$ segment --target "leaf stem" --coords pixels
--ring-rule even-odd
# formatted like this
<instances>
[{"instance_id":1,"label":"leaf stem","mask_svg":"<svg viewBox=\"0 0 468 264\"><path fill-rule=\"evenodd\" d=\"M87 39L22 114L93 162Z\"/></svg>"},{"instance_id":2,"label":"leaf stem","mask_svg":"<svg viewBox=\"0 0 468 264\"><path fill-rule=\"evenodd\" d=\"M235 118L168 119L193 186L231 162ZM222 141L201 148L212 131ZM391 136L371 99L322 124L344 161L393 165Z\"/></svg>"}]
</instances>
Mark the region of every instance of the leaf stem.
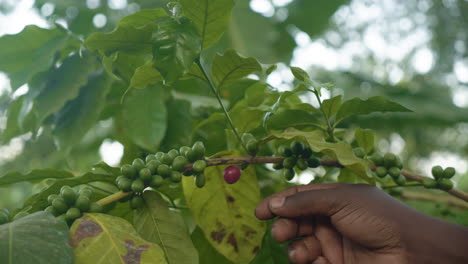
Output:
<instances>
[{"instance_id":1,"label":"leaf stem","mask_svg":"<svg viewBox=\"0 0 468 264\"><path fill-rule=\"evenodd\" d=\"M249 153L245 145L244 145L238 132L234 125L232 120L225 106L224 105L215 85L203 67L200 60L200 57L198 57L195 62L206 79L212 91L215 95L225 115L227 120L231 127L239 142L246 152L247 153Z\"/></svg>"},{"instance_id":2,"label":"leaf stem","mask_svg":"<svg viewBox=\"0 0 468 264\"><path fill-rule=\"evenodd\" d=\"M99 200L96 202L102 205L106 205L119 200L128 196L132 194L132 192L124 192L121 191L114 193Z\"/></svg>"},{"instance_id":3,"label":"leaf stem","mask_svg":"<svg viewBox=\"0 0 468 264\"><path fill-rule=\"evenodd\" d=\"M327 132L331 140L334 142L336 141L334 137L334 132L333 134L334 128L331 124L329 119L322 108L322 102L319 95L317 91L315 91L313 92L316 97L317 100L319 104L319 107L326 121L327 127L326 133Z\"/></svg>"}]
</instances>

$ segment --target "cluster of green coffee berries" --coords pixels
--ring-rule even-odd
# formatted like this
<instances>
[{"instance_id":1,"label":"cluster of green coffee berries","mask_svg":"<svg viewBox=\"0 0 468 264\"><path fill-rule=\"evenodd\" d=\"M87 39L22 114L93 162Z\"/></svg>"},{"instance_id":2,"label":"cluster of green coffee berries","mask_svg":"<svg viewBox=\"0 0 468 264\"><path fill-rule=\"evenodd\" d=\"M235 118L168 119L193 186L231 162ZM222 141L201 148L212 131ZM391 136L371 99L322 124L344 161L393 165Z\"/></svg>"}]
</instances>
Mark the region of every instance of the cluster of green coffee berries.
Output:
<instances>
[{"instance_id":1,"label":"cluster of green coffee berries","mask_svg":"<svg viewBox=\"0 0 468 264\"><path fill-rule=\"evenodd\" d=\"M450 179L454 176L456 172L454 168L452 167L448 167L444 169L440 166L434 166L431 171L434 178L434 179L429 178L425 178L422 183L425 188L438 188L444 190L449 190L453 188L453 184L451 180Z\"/></svg>"},{"instance_id":2,"label":"cluster of green coffee berries","mask_svg":"<svg viewBox=\"0 0 468 264\"><path fill-rule=\"evenodd\" d=\"M242 142L246 148L248 152L248 153L252 155L256 153L258 149L258 142L252 134L248 133L244 133L241 138Z\"/></svg>"},{"instance_id":3,"label":"cluster of green coffee berries","mask_svg":"<svg viewBox=\"0 0 468 264\"><path fill-rule=\"evenodd\" d=\"M401 170L403 166L401 159L393 153L387 153L383 156L375 152L370 158L373 163L377 166L379 166L375 169L375 173L378 177L383 178L390 175L394 182L398 185L402 186L406 184L406 178L401 174Z\"/></svg>"},{"instance_id":4,"label":"cluster of green coffee berries","mask_svg":"<svg viewBox=\"0 0 468 264\"><path fill-rule=\"evenodd\" d=\"M53 194L49 195L47 199L49 206L43 210L61 219L71 222L80 217L85 212L103 212L103 206L96 202L92 202L93 189L89 187L84 187L78 191L69 186L65 185L61 187L59 194Z\"/></svg>"},{"instance_id":5,"label":"cluster of green coffee berries","mask_svg":"<svg viewBox=\"0 0 468 264\"><path fill-rule=\"evenodd\" d=\"M288 146L280 146L278 149L278 155L284 157L282 163L277 163L273 165L273 168L277 170L283 169L283 175L285 179L289 181L294 177L295 173L294 169L295 167L300 170L305 170L308 168L317 168L320 164L320 160L313 154L316 154L310 148L299 141L294 141Z\"/></svg>"},{"instance_id":6,"label":"cluster of green coffee berries","mask_svg":"<svg viewBox=\"0 0 468 264\"><path fill-rule=\"evenodd\" d=\"M182 175L188 176L195 175L196 179L196 185L201 188L205 183L205 178L203 172L207 165L205 158L205 145L200 141L194 143L192 147L182 146L179 150L173 149L166 153L160 152L146 156L145 161L139 158L133 160L132 164L126 164L121 167L121 175L116 178L116 183L119 189L124 192L134 192L130 204L133 209L140 207L143 203L141 196L142 191L147 187L158 188L164 184L166 178L175 183L181 182ZM193 163L191 168L186 168L186 165Z\"/></svg>"}]
</instances>

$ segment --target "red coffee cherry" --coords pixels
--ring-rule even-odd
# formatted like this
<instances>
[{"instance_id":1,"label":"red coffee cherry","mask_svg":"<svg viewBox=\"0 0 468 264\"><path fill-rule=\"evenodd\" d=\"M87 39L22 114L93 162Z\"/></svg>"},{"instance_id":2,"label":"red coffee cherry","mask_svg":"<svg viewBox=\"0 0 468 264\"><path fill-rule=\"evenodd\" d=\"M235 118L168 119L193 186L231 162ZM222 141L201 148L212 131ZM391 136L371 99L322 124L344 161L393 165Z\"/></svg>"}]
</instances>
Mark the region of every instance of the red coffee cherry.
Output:
<instances>
[{"instance_id":1,"label":"red coffee cherry","mask_svg":"<svg viewBox=\"0 0 468 264\"><path fill-rule=\"evenodd\" d=\"M241 170L238 166L232 165L225 168L224 173L224 179L228 184L232 184L239 180L241 174Z\"/></svg>"}]
</instances>

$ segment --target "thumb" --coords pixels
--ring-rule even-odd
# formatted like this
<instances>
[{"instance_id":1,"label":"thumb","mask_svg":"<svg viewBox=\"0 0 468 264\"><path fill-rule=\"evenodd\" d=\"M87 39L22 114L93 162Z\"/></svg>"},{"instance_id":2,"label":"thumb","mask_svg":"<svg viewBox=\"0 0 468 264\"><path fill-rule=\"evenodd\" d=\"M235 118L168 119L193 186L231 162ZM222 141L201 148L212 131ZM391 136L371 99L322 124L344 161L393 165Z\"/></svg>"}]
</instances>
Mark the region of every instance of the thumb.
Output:
<instances>
[{"instance_id":1,"label":"thumb","mask_svg":"<svg viewBox=\"0 0 468 264\"><path fill-rule=\"evenodd\" d=\"M290 196L282 197L274 197L269 202L269 208L272 214L288 218L293 218L317 215L331 216L346 206L350 201L343 193L342 188L333 188L329 189L311 190L309 191L299 192Z\"/></svg>"}]
</instances>

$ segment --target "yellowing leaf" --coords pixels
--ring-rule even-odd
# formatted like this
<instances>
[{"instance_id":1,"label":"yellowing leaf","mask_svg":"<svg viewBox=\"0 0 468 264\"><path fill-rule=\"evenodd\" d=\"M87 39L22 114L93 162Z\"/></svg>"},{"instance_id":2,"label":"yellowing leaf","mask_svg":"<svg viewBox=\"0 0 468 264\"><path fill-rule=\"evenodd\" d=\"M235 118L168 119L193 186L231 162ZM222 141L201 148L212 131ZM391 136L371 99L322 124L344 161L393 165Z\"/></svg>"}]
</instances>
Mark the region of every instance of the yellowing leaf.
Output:
<instances>
[{"instance_id":1,"label":"yellowing leaf","mask_svg":"<svg viewBox=\"0 0 468 264\"><path fill-rule=\"evenodd\" d=\"M153 263L163 264L166 263L162 249L156 244L146 241L139 236L131 224L121 218L103 214L84 214L84 216L74 222L70 230L70 245L74 248L75 264L126 263L124 264Z\"/></svg>"},{"instance_id":2,"label":"yellowing leaf","mask_svg":"<svg viewBox=\"0 0 468 264\"><path fill-rule=\"evenodd\" d=\"M216 166L214 167L209 167L205 170L206 184L203 188L197 188L194 183L192 177L184 177L183 182L184 194L196 222L199 225L207 239L216 250L235 263L248 263L253 259L260 248L266 227L264 222L259 221L254 215L254 209L260 201L260 192L254 168L250 167L242 171L241 179L233 184L227 184L223 178L223 172L226 166ZM224 152L213 157L215 158L239 156L239 152Z\"/></svg>"}]
</instances>

